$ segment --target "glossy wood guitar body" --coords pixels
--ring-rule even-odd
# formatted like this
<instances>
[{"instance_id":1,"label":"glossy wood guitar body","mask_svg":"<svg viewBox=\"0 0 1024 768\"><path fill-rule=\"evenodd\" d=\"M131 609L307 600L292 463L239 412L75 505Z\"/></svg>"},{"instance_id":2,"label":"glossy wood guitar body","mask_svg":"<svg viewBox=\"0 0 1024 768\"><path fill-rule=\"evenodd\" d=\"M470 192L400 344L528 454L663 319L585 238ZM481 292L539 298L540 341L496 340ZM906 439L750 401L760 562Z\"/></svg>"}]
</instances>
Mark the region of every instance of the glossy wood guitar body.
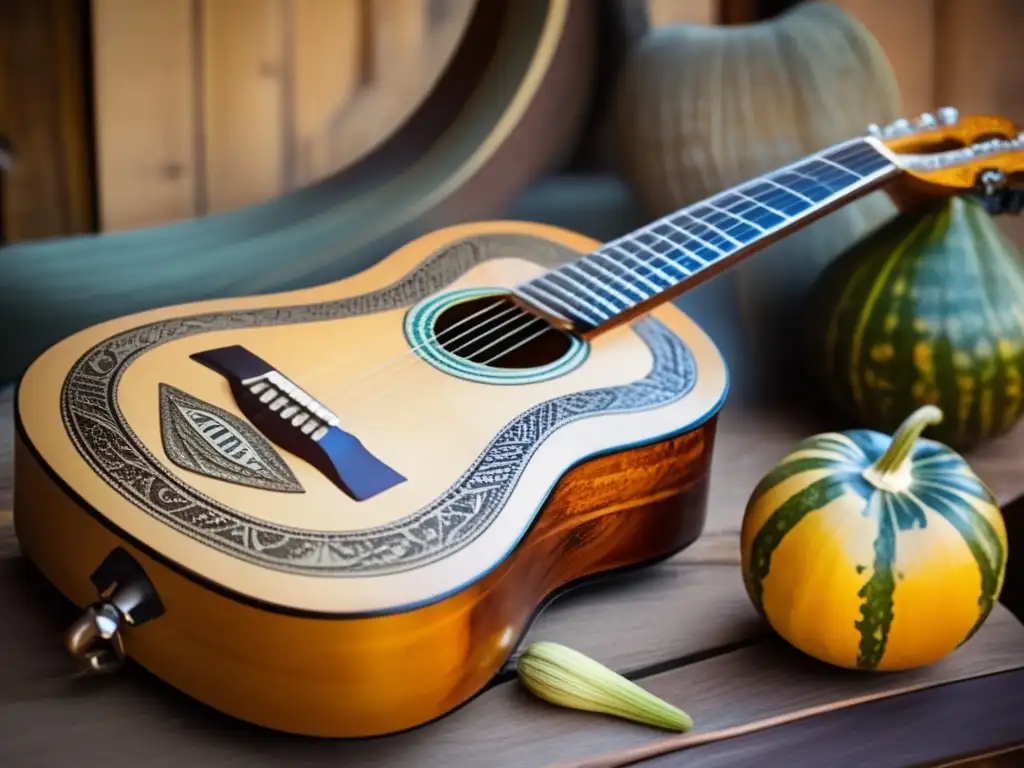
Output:
<instances>
[{"instance_id":1,"label":"glossy wood guitar body","mask_svg":"<svg viewBox=\"0 0 1024 768\"><path fill-rule=\"evenodd\" d=\"M544 366L503 369L499 377L444 355L426 355L433 321L454 305L518 283L598 246L587 237L545 226L505 222L454 227L423 236L359 275L318 288L165 308L103 323L65 339L36 360L19 384L15 527L24 552L62 592L82 608L100 599L96 570L116 551L141 569L158 598L158 610L123 632L125 653L167 683L230 715L271 728L311 735L357 737L405 730L444 715L482 691L510 656L538 609L559 590L582 578L663 559L695 540L703 525L716 418L727 391L727 371L712 341L671 303L588 341L566 341L566 349ZM266 425L242 408L225 376L192 356L239 347L262 359L317 401L323 428L334 422L401 479L358 499L301 454L274 442Z\"/></svg>"}]
</instances>

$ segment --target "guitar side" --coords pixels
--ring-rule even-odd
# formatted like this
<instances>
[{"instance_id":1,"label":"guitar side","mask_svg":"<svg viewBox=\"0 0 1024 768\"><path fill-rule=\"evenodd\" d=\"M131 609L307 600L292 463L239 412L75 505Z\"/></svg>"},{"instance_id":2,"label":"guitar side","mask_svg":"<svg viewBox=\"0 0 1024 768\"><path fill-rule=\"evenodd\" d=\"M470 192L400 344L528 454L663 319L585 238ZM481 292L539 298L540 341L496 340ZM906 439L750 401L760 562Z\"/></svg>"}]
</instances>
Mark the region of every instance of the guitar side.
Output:
<instances>
[{"instance_id":1,"label":"guitar side","mask_svg":"<svg viewBox=\"0 0 1024 768\"><path fill-rule=\"evenodd\" d=\"M97 588L89 578L112 550L123 549L143 570L165 609L157 619L125 630L127 654L164 681L232 716L275 729L319 736L367 736L408 729L442 716L483 690L508 659L543 603L583 578L654 562L682 549L698 536L703 526L717 412L725 393L724 367L710 343L680 311L668 305L651 314L698 350L697 366L712 384L700 392L700 415L683 429L589 455L565 455L558 479L511 551L464 586L419 605L361 615L334 615L260 600L205 577L200 566L167 555L172 550L134 537L76 491L58 454L39 449L38 441L57 424L53 382L46 386L42 375L68 369L88 340L73 337L55 348L36 374L30 369L19 390L14 524L25 555L72 601L83 608L97 601ZM447 244L496 234L526 237L582 253L595 247L591 240L559 229L519 223L492 223L449 228L417 240L371 269L329 289L351 296L393 283ZM309 302L309 291L162 309L116 322L118 327L196 313ZM111 324L89 331L96 340L113 331Z\"/></svg>"}]
</instances>

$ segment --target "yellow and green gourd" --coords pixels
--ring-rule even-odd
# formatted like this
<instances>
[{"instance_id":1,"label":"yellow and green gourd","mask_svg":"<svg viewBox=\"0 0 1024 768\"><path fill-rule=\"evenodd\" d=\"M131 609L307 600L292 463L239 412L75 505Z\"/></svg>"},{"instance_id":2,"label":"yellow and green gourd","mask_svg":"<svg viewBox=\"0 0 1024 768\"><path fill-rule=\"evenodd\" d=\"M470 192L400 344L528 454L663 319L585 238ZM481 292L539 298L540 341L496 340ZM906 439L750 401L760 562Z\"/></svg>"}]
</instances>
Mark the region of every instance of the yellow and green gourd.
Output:
<instances>
[{"instance_id":1,"label":"yellow and green gourd","mask_svg":"<svg viewBox=\"0 0 1024 768\"><path fill-rule=\"evenodd\" d=\"M1018 252L978 201L956 196L938 206L899 215L844 252L815 282L803 324L806 333L805 362L831 401L857 420L856 425L891 433L903 416L918 406L930 403L942 408L944 419L931 436L958 450L967 450L1012 429L1024 413L1024 272Z\"/></svg>"},{"instance_id":2,"label":"yellow and green gourd","mask_svg":"<svg viewBox=\"0 0 1024 768\"><path fill-rule=\"evenodd\" d=\"M941 659L972 637L990 613L1002 590L1007 554L1006 528L994 496L961 456L943 444L920 437L924 429L941 421L941 410L931 405L914 410L892 437L868 429L819 434L801 442L756 487L747 506L741 532L742 571L747 592L757 610L776 632L797 649L826 663L851 669L898 670L920 667Z\"/></svg>"}]
</instances>

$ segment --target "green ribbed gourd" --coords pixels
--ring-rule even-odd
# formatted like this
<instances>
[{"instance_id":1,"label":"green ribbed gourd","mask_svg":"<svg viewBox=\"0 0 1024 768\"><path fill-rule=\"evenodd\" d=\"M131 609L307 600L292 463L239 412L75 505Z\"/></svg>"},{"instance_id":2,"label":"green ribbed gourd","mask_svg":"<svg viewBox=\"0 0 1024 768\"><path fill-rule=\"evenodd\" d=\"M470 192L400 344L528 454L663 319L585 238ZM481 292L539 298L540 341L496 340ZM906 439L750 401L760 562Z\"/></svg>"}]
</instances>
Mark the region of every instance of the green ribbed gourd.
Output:
<instances>
[{"instance_id":1,"label":"green ribbed gourd","mask_svg":"<svg viewBox=\"0 0 1024 768\"><path fill-rule=\"evenodd\" d=\"M804 319L807 364L830 399L865 427L891 433L906 414L925 404L938 405L946 418L934 427L933 438L959 450L969 449L1012 429L1024 412L1024 275L1019 254L978 200L956 196L935 207L900 214L844 252L815 282Z\"/></svg>"}]
</instances>

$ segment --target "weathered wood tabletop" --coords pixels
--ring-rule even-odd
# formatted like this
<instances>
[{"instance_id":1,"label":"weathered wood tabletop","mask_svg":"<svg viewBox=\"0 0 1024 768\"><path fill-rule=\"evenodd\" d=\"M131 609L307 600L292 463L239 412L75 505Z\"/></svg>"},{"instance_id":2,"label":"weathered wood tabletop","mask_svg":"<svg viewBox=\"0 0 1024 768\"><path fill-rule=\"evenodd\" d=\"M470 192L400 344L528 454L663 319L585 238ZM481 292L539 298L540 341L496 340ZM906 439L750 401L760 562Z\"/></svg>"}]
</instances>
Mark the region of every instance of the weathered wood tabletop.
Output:
<instances>
[{"instance_id":1,"label":"weathered wood tabletop","mask_svg":"<svg viewBox=\"0 0 1024 768\"><path fill-rule=\"evenodd\" d=\"M579 589L559 599L541 614L527 638L562 641L624 672L693 715L696 735L818 705L833 704L835 711L794 724L697 747L643 763L654 766L901 766L922 765L1024 741L1024 626L1001 604L978 634L956 653L930 668L903 674L857 674L831 669L801 656L767 632L745 596L738 565L738 530L746 497L758 479L800 438L827 426L781 414L726 409L720 422L707 527L697 544L664 564ZM269 732L231 720L184 697L133 664L103 680L73 677L60 637L75 612L21 559L12 527L11 390L0 396L0 659L0 766L130 765L136 768L293 765L356 766L539 766L600 755L665 739L661 732L609 718L558 709L527 695L511 668L486 692L443 720L401 735L354 742L303 739ZM968 458L1004 502L1024 494L1024 432L1019 431ZM885 691L894 695L879 702L850 707L851 699Z\"/></svg>"}]
</instances>

